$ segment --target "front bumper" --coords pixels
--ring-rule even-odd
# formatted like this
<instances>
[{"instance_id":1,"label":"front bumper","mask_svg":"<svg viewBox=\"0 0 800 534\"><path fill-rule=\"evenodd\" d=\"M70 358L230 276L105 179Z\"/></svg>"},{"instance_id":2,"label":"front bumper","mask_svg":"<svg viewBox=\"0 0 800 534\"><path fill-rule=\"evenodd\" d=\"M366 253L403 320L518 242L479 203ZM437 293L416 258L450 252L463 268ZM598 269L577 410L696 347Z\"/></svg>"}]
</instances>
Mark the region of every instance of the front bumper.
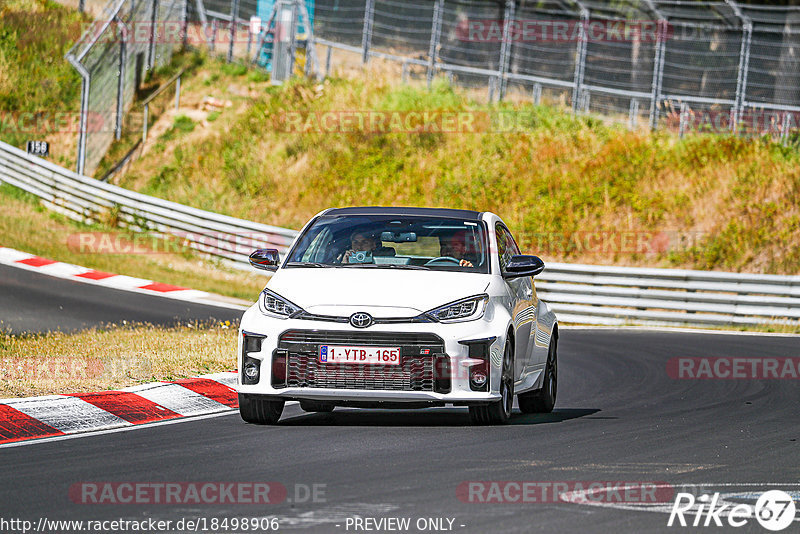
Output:
<instances>
[{"instance_id":1,"label":"front bumper","mask_svg":"<svg viewBox=\"0 0 800 534\"><path fill-rule=\"evenodd\" d=\"M489 320L486 316L480 320L457 323L409 323L377 324L365 329L357 329L346 323L297 319L278 319L265 316L254 306L245 312L241 324L238 355L238 391L242 394L257 395L290 400L312 400L332 402L367 403L383 402L388 403L478 404L500 400L499 389L502 348L505 342L505 324L498 328L498 322ZM431 347L430 357L442 356L447 365L448 383L446 388L432 387L425 390L397 390L391 387L385 389L369 387L373 382L365 381L362 387L351 385L339 388L329 380L324 387L295 387L296 384L280 382L279 387L273 387L272 361L277 351L286 352L287 343L280 338L288 332L306 332L316 334L316 339L326 339L320 332L330 333L335 340L325 343L344 344L351 335L355 340L348 344L359 345L358 339L364 339L366 333L377 338L391 339L393 335L406 340L415 335L438 338L439 344ZM470 357L470 347L464 341L487 340L481 347L485 349L488 371L488 384L485 391L475 391L468 376L476 359ZM260 368L258 384L243 384L244 354L242 348L243 334L262 336L260 351L246 353L248 361L257 360ZM304 349L317 350L307 344ZM321 372L314 367L313 372Z\"/></svg>"}]
</instances>

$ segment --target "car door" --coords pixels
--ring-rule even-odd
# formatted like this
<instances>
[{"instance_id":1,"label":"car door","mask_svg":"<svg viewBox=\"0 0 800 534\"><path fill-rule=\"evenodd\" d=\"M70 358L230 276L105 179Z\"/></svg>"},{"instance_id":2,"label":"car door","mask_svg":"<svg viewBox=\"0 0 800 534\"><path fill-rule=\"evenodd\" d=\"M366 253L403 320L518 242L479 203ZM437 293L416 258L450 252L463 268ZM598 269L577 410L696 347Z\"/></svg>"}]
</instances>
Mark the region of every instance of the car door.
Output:
<instances>
[{"instance_id":1,"label":"car door","mask_svg":"<svg viewBox=\"0 0 800 534\"><path fill-rule=\"evenodd\" d=\"M515 379L521 381L530 369L531 348L530 343L532 325L535 324L535 312L534 297L530 277L504 279L511 299L512 314L515 332ZM505 268L512 256L520 254L520 251L510 232L502 223L498 222L495 227L501 272L505 272Z\"/></svg>"}]
</instances>

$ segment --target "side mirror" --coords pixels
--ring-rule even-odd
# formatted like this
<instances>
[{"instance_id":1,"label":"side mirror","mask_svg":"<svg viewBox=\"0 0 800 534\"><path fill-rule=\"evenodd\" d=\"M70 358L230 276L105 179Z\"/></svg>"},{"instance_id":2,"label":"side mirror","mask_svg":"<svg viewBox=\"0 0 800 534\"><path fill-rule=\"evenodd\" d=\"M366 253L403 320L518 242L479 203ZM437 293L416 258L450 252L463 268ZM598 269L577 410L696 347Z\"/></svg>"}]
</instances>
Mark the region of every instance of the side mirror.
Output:
<instances>
[{"instance_id":1,"label":"side mirror","mask_svg":"<svg viewBox=\"0 0 800 534\"><path fill-rule=\"evenodd\" d=\"M277 249L258 249L250 254L249 259L250 265L257 269L271 271L276 271L279 263L279 253Z\"/></svg>"},{"instance_id":2,"label":"side mirror","mask_svg":"<svg viewBox=\"0 0 800 534\"><path fill-rule=\"evenodd\" d=\"M516 255L511 257L502 275L505 279L529 276L535 276L541 273L545 267L544 263L538 256L524 255Z\"/></svg>"}]
</instances>

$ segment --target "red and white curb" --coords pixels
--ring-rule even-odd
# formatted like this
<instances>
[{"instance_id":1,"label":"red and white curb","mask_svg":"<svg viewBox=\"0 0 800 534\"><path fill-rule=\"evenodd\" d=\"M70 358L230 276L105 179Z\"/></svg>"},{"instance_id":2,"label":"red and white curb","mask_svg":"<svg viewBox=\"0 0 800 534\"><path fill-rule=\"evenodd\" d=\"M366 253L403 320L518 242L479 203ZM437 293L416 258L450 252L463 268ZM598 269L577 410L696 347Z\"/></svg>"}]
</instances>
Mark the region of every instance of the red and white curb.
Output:
<instances>
[{"instance_id":1,"label":"red and white curb","mask_svg":"<svg viewBox=\"0 0 800 534\"><path fill-rule=\"evenodd\" d=\"M238 408L238 397L235 389L237 374L231 371L172 381L155 382L111 391L57 395L12 399L0 399L0 444L89 432L116 429L169 420L231 411Z\"/></svg>"},{"instance_id":2,"label":"red and white curb","mask_svg":"<svg viewBox=\"0 0 800 534\"><path fill-rule=\"evenodd\" d=\"M116 289L183 300L232 309L244 310L248 307L244 301L197 290L156 282L150 280L104 272L72 264L56 261L6 247L0 247L0 263L36 272L50 276L103 286Z\"/></svg>"}]
</instances>

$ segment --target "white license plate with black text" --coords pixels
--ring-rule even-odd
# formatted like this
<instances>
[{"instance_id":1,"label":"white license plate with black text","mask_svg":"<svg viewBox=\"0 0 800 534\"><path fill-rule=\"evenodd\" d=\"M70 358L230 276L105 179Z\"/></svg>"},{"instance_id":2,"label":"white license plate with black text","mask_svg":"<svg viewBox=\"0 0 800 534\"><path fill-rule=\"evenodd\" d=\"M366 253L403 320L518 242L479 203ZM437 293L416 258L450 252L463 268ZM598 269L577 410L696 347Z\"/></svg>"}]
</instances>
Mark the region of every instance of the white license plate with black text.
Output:
<instances>
[{"instance_id":1,"label":"white license plate with black text","mask_svg":"<svg viewBox=\"0 0 800 534\"><path fill-rule=\"evenodd\" d=\"M393 347L357 346L333 345L321 345L319 348L319 361L322 363L345 363L371 365L400 365L400 359L401 347Z\"/></svg>"}]
</instances>

